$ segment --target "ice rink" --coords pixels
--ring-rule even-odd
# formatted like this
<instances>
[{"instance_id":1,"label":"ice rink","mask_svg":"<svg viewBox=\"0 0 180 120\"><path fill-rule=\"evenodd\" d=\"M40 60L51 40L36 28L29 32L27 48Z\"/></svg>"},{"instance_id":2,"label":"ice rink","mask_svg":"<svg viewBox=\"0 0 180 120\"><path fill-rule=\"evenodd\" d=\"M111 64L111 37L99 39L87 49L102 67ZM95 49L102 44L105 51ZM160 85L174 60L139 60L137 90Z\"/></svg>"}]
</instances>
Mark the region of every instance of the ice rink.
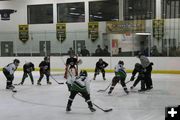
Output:
<instances>
[{"instance_id":1,"label":"ice rink","mask_svg":"<svg viewBox=\"0 0 180 120\"><path fill-rule=\"evenodd\" d=\"M154 89L148 92L142 93L135 92L141 87L139 85L128 95L125 94L120 84L116 86L112 94L108 96L107 91L103 93L97 92L100 89L105 89L109 85L114 74L112 73L107 73L106 76L107 80L103 81L101 75L97 76L96 81L92 80L91 85L91 98L94 103L105 109L113 108L113 111L106 113L95 107L97 111L93 113L90 112L87 105L84 101L80 96L76 96L72 106L72 111L67 113L65 111L69 93L67 89L66 84L62 85L57 84L53 79L51 79L52 85L47 85L45 79L42 80L42 86L38 86L36 85L39 74L38 72L33 72L34 77L35 81L35 85L31 85L30 79L27 77L23 86L16 86L18 93L14 93L5 89L6 80L4 76L1 71L0 76L1 77L0 84L0 120L165 120L165 106L178 105L180 104L180 75L170 74L152 74ZM12 83L20 83L22 76L23 72L15 72L15 79ZM63 76L57 76L54 78L60 82L64 82ZM91 80L93 77L93 73L89 73L88 75ZM128 90L133 83L133 82L127 84ZM126 81L130 79L131 74L128 74Z\"/></svg>"}]
</instances>

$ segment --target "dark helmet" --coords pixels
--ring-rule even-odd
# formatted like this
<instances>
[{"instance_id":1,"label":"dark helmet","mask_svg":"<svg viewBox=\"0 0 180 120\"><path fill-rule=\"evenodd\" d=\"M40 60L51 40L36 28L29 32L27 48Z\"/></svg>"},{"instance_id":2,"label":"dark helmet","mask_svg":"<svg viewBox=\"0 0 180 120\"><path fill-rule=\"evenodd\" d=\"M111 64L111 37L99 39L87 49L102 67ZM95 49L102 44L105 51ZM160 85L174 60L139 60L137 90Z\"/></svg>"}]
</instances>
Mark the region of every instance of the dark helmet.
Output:
<instances>
[{"instance_id":1,"label":"dark helmet","mask_svg":"<svg viewBox=\"0 0 180 120\"><path fill-rule=\"evenodd\" d=\"M21 62L17 59L14 59L13 63L19 63Z\"/></svg>"},{"instance_id":2,"label":"dark helmet","mask_svg":"<svg viewBox=\"0 0 180 120\"><path fill-rule=\"evenodd\" d=\"M124 62L120 60L119 60L118 64L124 65Z\"/></svg>"},{"instance_id":3,"label":"dark helmet","mask_svg":"<svg viewBox=\"0 0 180 120\"><path fill-rule=\"evenodd\" d=\"M139 69L141 66L141 64L140 63L136 63L135 65L135 69Z\"/></svg>"},{"instance_id":4,"label":"dark helmet","mask_svg":"<svg viewBox=\"0 0 180 120\"><path fill-rule=\"evenodd\" d=\"M81 70L79 75L82 76L88 77L87 76L87 71L85 70Z\"/></svg>"},{"instance_id":5,"label":"dark helmet","mask_svg":"<svg viewBox=\"0 0 180 120\"><path fill-rule=\"evenodd\" d=\"M144 55L143 54L142 52L138 52L137 57L140 58L140 56Z\"/></svg>"},{"instance_id":6,"label":"dark helmet","mask_svg":"<svg viewBox=\"0 0 180 120\"><path fill-rule=\"evenodd\" d=\"M76 55L74 53L70 53L69 55L70 57L74 57Z\"/></svg>"},{"instance_id":7,"label":"dark helmet","mask_svg":"<svg viewBox=\"0 0 180 120\"><path fill-rule=\"evenodd\" d=\"M44 59L45 61L49 59L49 57L45 56Z\"/></svg>"},{"instance_id":8,"label":"dark helmet","mask_svg":"<svg viewBox=\"0 0 180 120\"><path fill-rule=\"evenodd\" d=\"M98 60L102 62L104 60L102 58L98 58L100 59Z\"/></svg>"}]
</instances>

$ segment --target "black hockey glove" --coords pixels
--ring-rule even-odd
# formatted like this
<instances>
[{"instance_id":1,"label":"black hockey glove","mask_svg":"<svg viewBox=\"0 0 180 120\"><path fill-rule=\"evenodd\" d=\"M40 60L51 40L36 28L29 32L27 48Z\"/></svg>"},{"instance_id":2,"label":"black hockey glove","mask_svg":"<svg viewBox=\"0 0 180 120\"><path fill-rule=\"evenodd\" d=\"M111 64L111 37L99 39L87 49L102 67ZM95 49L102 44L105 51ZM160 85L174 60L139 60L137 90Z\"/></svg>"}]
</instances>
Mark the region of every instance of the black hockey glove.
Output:
<instances>
[{"instance_id":1,"label":"black hockey glove","mask_svg":"<svg viewBox=\"0 0 180 120\"><path fill-rule=\"evenodd\" d=\"M135 77L133 75L130 79L130 81L134 81Z\"/></svg>"},{"instance_id":2,"label":"black hockey glove","mask_svg":"<svg viewBox=\"0 0 180 120\"><path fill-rule=\"evenodd\" d=\"M149 64L152 66L155 64L152 62Z\"/></svg>"}]
</instances>

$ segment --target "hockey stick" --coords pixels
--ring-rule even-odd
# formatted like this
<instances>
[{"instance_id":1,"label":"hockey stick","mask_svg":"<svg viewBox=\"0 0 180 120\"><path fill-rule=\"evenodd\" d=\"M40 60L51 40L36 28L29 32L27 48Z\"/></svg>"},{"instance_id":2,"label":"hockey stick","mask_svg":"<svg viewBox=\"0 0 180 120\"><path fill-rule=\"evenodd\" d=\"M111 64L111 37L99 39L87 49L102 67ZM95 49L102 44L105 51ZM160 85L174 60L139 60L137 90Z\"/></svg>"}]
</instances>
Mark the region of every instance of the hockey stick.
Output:
<instances>
[{"instance_id":1,"label":"hockey stick","mask_svg":"<svg viewBox=\"0 0 180 120\"><path fill-rule=\"evenodd\" d=\"M130 82L132 81L130 80L125 83L126 84Z\"/></svg>"},{"instance_id":2,"label":"hockey stick","mask_svg":"<svg viewBox=\"0 0 180 120\"><path fill-rule=\"evenodd\" d=\"M64 82L58 82L51 74L50 76L56 83L60 84L64 84Z\"/></svg>"},{"instance_id":3,"label":"hockey stick","mask_svg":"<svg viewBox=\"0 0 180 120\"><path fill-rule=\"evenodd\" d=\"M94 103L92 103L95 107L96 105L96 107L104 112L109 112L113 110L112 108L108 109L104 109ZM78 95L82 97L82 96L79 92Z\"/></svg>"},{"instance_id":4,"label":"hockey stick","mask_svg":"<svg viewBox=\"0 0 180 120\"><path fill-rule=\"evenodd\" d=\"M111 86L111 82L105 89L101 89L96 92L104 92ZM130 80L125 83L126 84L130 82L130 81Z\"/></svg>"},{"instance_id":5,"label":"hockey stick","mask_svg":"<svg viewBox=\"0 0 180 120\"><path fill-rule=\"evenodd\" d=\"M96 107L104 112L109 112L113 110L112 108L108 109L104 109L100 107L94 103L93 102L94 107L95 105Z\"/></svg>"},{"instance_id":6,"label":"hockey stick","mask_svg":"<svg viewBox=\"0 0 180 120\"><path fill-rule=\"evenodd\" d=\"M18 83L19 84L16 83L13 85L18 86L21 84L21 83L22 82Z\"/></svg>"},{"instance_id":7,"label":"hockey stick","mask_svg":"<svg viewBox=\"0 0 180 120\"><path fill-rule=\"evenodd\" d=\"M104 92L111 86L111 82L105 89L101 89L96 92Z\"/></svg>"}]
</instances>

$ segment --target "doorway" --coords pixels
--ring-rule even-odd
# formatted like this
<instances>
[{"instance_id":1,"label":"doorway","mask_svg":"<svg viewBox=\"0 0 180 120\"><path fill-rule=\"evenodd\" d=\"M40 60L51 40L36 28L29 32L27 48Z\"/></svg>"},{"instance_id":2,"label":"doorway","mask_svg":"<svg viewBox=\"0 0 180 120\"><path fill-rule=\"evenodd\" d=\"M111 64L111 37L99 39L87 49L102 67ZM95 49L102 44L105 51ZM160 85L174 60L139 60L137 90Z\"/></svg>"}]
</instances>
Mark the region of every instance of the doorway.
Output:
<instances>
[{"instance_id":1,"label":"doorway","mask_svg":"<svg viewBox=\"0 0 180 120\"><path fill-rule=\"evenodd\" d=\"M50 41L41 41L39 42L40 56L49 56L51 52L50 45L51 44Z\"/></svg>"},{"instance_id":2,"label":"doorway","mask_svg":"<svg viewBox=\"0 0 180 120\"><path fill-rule=\"evenodd\" d=\"M7 41L5 42L1 42L1 56L13 56L14 52L13 51L13 42L11 41Z\"/></svg>"},{"instance_id":3,"label":"doorway","mask_svg":"<svg viewBox=\"0 0 180 120\"><path fill-rule=\"evenodd\" d=\"M75 50L75 54L81 55L79 54L81 54L81 50L85 45L85 40L74 40L73 43L73 49Z\"/></svg>"},{"instance_id":4,"label":"doorway","mask_svg":"<svg viewBox=\"0 0 180 120\"><path fill-rule=\"evenodd\" d=\"M139 51L145 55L146 56L150 56L151 48L151 33L136 33L136 35L135 40L139 42Z\"/></svg>"}]
</instances>

